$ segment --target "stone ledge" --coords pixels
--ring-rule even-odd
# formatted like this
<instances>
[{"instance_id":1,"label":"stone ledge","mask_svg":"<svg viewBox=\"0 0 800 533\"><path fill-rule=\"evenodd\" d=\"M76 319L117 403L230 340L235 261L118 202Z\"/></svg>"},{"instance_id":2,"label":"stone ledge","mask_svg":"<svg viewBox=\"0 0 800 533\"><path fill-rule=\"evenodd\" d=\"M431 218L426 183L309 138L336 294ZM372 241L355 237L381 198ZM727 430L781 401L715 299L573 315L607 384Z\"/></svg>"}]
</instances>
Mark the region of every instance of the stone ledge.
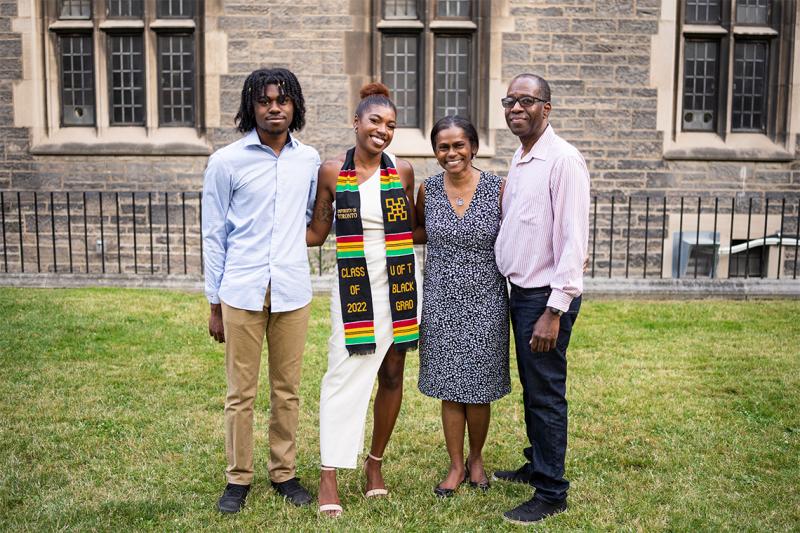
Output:
<instances>
[{"instance_id":1,"label":"stone ledge","mask_svg":"<svg viewBox=\"0 0 800 533\"><path fill-rule=\"evenodd\" d=\"M602 298L647 299L695 299L716 298L739 299L800 298L800 280L750 279L724 279L720 280L698 279L662 279L586 278L584 294L587 299ZM95 274L7 273L0 275L0 287L53 288L113 287L136 288L159 288L203 292L203 281L200 276L180 275L161 276L157 275ZM312 287L315 295L328 295L333 281L332 275L312 276Z\"/></svg>"}]
</instances>

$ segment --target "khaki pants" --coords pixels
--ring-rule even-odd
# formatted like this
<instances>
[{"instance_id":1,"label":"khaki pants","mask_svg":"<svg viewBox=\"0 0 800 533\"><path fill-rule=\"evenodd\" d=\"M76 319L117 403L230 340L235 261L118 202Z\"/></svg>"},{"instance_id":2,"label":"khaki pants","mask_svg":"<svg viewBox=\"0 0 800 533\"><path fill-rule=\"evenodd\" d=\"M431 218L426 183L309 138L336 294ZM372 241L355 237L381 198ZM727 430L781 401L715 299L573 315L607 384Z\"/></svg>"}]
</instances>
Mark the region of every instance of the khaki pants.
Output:
<instances>
[{"instance_id":1,"label":"khaki pants","mask_svg":"<svg viewBox=\"0 0 800 533\"><path fill-rule=\"evenodd\" d=\"M268 290L262 311L252 311L235 308L222 302L222 310L225 339L225 362L228 386L225 404L225 441L227 461L226 477L229 483L249 485L253 478L253 409L257 391L263 339L267 337L270 398L269 440L270 452L268 467L270 480L280 483L295 477L296 439L299 411L299 388L302 358L310 313L310 304L291 312L270 313L270 295Z\"/></svg>"}]
</instances>

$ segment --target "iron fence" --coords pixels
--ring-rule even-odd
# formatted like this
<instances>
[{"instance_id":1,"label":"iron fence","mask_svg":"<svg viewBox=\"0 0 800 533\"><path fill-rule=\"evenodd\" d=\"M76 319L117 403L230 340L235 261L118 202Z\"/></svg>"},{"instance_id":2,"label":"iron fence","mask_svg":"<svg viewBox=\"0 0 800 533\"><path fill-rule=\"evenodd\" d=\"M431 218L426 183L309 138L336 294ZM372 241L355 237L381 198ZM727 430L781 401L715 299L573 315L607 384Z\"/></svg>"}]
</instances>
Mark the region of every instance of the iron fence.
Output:
<instances>
[{"instance_id":1,"label":"iron fence","mask_svg":"<svg viewBox=\"0 0 800 533\"><path fill-rule=\"evenodd\" d=\"M585 273L593 278L749 278L798 279L798 259L800 195L773 196L739 192L732 196L598 195L592 198L589 229L589 257ZM77 274L202 275L202 195L197 192L76 192L0 191L0 221L2 228L2 272ZM316 276L334 271L335 247L332 238L323 246L309 250L309 261Z\"/></svg>"}]
</instances>

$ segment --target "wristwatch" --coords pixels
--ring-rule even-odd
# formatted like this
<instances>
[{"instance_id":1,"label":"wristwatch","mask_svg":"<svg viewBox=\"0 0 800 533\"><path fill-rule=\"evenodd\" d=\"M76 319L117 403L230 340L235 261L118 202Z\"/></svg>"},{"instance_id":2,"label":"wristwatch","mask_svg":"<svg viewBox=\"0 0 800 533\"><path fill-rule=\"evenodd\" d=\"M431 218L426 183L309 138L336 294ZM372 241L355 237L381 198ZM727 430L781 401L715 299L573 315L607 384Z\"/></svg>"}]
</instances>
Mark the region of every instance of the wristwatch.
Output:
<instances>
[{"instance_id":1,"label":"wristwatch","mask_svg":"<svg viewBox=\"0 0 800 533\"><path fill-rule=\"evenodd\" d=\"M561 317L564 313L563 311L554 307L548 307L547 309L553 314L558 316Z\"/></svg>"}]
</instances>

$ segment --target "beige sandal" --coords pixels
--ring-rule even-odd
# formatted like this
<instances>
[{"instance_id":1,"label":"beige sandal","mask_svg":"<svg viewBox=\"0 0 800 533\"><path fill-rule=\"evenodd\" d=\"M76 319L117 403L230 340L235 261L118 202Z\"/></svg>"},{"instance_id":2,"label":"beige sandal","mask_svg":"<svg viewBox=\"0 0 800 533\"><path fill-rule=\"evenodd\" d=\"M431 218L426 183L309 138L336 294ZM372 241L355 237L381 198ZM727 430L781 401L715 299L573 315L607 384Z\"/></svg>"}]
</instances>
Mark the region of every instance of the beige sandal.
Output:
<instances>
[{"instance_id":1,"label":"beige sandal","mask_svg":"<svg viewBox=\"0 0 800 533\"><path fill-rule=\"evenodd\" d=\"M342 506L339 504L330 503L332 504L320 504L318 510L318 514L323 514L329 518L338 518L342 516L343 510ZM321 466L321 471L335 471L337 468Z\"/></svg>"},{"instance_id":2,"label":"beige sandal","mask_svg":"<svg viewBox=\"0 0 800 533\"><path fill-rule=\"evenodd\" d=\"M367 498L386 496L388 495L388 490L385 488L375 488L377 489L372 489L365 492L364 496ZM366 458L364 463L366 471L366 464L369 459L371 459L377 462L381 462L383 457L377 457L368 452L367 458Z\"/></svg>"}]
</instances>

